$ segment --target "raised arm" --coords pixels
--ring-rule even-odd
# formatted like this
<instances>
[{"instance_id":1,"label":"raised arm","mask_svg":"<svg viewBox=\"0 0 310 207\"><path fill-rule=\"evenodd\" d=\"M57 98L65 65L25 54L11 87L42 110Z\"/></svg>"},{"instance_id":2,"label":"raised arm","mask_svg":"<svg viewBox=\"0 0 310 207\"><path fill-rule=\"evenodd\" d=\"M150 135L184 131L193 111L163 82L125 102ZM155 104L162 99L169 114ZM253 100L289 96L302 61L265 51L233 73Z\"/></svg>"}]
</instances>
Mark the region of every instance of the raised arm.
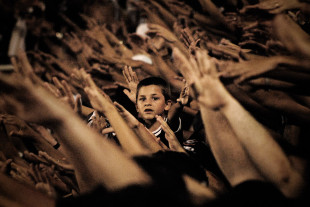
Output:
<instances>
[{"instance_id":1,"label":"raised arm","mask_svg":"<svg viewBox=\"0 0 310 207\"><path fill-rule=\"evenodd\" d=\"M104 185L108 189L118 189L133 184L143 184L151 182L149 176L132 160L128 157L115 145L108 140L104 139L97 133L85 125L85 123L75 114L71 108L62 103L40 86L32 84L30 80L24 77L1 75L0 80L1 89L0 93L2 98L1 105L7 111L14 114L27 121L44 125L54 130L59 136L59 142L65 149L67 157L74 167L80 186L82 192L89 190L100 184Z\"/></svg>"},{"instance_id":2,"label":"raised arm","mask_svg":"<svg viewBox=\"0 0 310 207\"><path fill-rule=\"evenodd\" d=\"M198 71L195 76L196 79L195 86L199 94L198 100L202 109L218 111L223 115L231 127L241 146L246 152L253 165L264 178L275 185L288 197L293 197L297 195L303 185L303 180L300 173L292 166L288 157L262 124L261 124L229 93L221 82L216 71L215 65L212 62L206 51L196 51L197 61L195 67ZM193 65L196 61L192 61Z\"/></svg>"},{"instance_id":3,"label":"raised arm","mask_svg":"<svg viewBox=\"0 0 310 207\"><path fill-rule=\"evenodd\" d=\"M124 151L132 155L146 154L148 152L143 145L139 142L139 138L137 136L133 131L128 125L119 113L111 100L103 91L98 88L89 75L85 71L81 69L82 70L76 72L80 73L80 77L82 78L85 85L84 89L89 98L92 105L94 109L100 111L106 116L114 130L121 145Z\"/></svg>"},{"instance_id":4,"label":"raised arm","mask_svg":"<svg viewBox=\"0 0 310 207\"><path fill-rule=\"evenodd\" d=\"M157 137L153 134L140 122L128 111L121 105L119 103L115 102L114 103L119 112L126 121L131 129L133 129L136 134L137 134L139 139L144 146L150 150L150 152L156 152L163 149L158 143L156 140L157 140Z\"/></svg>"}]
</instances>

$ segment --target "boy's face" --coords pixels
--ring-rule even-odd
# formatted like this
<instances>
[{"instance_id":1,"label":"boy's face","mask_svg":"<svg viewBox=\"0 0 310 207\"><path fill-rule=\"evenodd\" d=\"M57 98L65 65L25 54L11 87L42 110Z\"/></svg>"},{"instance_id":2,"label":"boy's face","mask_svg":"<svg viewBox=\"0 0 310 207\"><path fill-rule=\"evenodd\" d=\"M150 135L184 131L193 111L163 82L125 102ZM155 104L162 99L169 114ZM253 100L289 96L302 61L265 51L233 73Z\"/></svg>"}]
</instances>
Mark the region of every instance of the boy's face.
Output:
<instances>
[{"instance_id":1,"label":"boy's face","mask_svg":"<svg viewBox=\"0 0 310 207\"><path fill-rule=\"evenodd\" d=\"M137 103L136 107L140 117L145 120L150 120L155 119L155 115L160 115L162 116L165 110L169 110L171 105L171 102L166 102L160 86L154 85L150 85L148 86L142 86L138 92Z\"/></svg>"}]
</instances>

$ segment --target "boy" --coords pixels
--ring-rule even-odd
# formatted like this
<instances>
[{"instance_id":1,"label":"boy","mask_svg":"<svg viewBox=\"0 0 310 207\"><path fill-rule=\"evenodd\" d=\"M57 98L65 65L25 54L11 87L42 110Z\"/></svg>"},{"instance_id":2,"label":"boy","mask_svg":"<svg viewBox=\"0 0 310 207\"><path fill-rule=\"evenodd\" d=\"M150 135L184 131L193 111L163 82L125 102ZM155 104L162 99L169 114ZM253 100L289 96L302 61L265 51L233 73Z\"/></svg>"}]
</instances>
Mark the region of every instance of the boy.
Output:
<instances>
[{"instance_id":1,"label":"boy","mask_svg":"<svg viewBox=\"0 0 310 207\"><path fill-rule=\"evenodd\" d=\"M163 79L158 77L149 77L140 81L137 86L136 99L136 107L138 114L139 121L143 123L147 128L167 146L169 146L168 142L165 138L165 134L162 129L161 125L156 119L156 115L162 116L163 118L168 124L171 129L175 134L181 144L182 144L183 140L183 135L180 114L182 112L182 108L183 104L179 101L173 105L170 96L170 87L168 83Z\"/></svg>"}]
</instances>

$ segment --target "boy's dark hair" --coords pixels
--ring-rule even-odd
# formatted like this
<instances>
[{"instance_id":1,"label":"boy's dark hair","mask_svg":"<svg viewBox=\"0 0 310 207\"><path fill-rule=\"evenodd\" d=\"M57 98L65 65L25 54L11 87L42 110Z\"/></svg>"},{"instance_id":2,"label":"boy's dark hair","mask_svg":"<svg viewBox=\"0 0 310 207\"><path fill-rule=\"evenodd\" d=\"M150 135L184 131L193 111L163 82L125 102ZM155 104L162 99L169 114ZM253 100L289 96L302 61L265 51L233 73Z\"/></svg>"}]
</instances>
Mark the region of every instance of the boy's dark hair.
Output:
<instances>
[{"instance_id":1,"label":"boy's dark hair","mask_svg":"<svg viewBox=\"0 0 310 207\"><path fill-rule=\"evenodd\" d=\"M159 77L151 76L153 77L149 77L142 80L138 83L137 87L136 100L138 99L139 92L140 88L144 86L155 85L160 86L163 94L165 98L165 102L166 101L171 99L171 95L170 86L165 80Z\"/></svg>"}]
</instances>

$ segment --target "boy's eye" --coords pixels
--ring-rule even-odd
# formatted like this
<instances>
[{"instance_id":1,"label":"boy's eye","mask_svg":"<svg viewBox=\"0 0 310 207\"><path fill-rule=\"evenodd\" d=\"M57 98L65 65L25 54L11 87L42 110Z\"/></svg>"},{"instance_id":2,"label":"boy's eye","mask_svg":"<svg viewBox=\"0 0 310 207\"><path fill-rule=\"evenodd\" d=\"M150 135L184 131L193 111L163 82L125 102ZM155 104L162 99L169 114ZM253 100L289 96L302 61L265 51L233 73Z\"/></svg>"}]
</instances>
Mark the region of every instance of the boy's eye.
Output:
<instances>
[{"instance_id":1,"label":"boy's eye","mask_svg":"<svg viewBox=\"0 0 310 207\"><path fill-rule=\"evenodd\" d=\"M158 100L160 98L156 97L153 97L153 100Z\"/></svg>"},{"instance_id":2,"label":"boy's eye","mask_svg":"<svg viewBox=\"0 0 310 207\"><path fill-rule=\"evenodd\" d=\"M141 101L145 101L145 98L140 98L137 100Z\"/></svg>"}]
</instances>

